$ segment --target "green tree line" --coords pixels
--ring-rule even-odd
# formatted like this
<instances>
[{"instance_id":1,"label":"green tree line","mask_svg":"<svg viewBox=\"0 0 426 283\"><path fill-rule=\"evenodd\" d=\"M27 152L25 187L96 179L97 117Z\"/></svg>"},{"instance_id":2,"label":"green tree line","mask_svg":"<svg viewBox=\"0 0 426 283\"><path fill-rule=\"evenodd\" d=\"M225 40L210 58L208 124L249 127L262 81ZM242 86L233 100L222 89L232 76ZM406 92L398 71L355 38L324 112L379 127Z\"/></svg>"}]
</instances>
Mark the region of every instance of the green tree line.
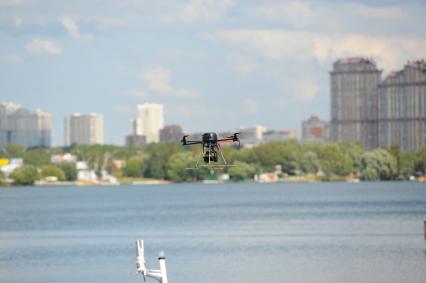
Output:
<instances>
[{"instance_id":1,"label":"green tree line","mask_svg":"<svg viewBox=\"0 0 426 283\"><path fill-rule=\"evenodd\" d=\"M297 176L312 175L324 180L343 178L347 176L354 176L366 181L387 180L406 180L413 176L426 176L426 146L415 152L400 152L399 146L369 150L358 144L350 143L300 143L294 140L289 141L265 143L252 148L240 148L229 146L223 147L223 152L228 162L238 166L225 168L223 172L228 173L233 181L239 181L253 178L255 174L274 171L277 165L281 167L284 175ZM201 163L201 147L189 147L185 148L175 142L168 144L152 144L145 148L130 148L111 145L74 146L69 148L34 148L25 150L21 147L16 145L6 145L0 154L0 158L22 158L25 165L14 172L11 176L17 184L30 184L42 177L55 176L58 180L73 181L78 176L74 164L65 163L56 165L50 163L50 155L57 154L70 153L76 155L78 160L87 161L90 168L99 174L102 169L118 177L164 179L178 182L202 180L209 176L208 170L188 170L187 168L193 167L198 159ZM120 168L114 168L113 160L124 160L125 167Z\"/></svg>"}]
</instances>

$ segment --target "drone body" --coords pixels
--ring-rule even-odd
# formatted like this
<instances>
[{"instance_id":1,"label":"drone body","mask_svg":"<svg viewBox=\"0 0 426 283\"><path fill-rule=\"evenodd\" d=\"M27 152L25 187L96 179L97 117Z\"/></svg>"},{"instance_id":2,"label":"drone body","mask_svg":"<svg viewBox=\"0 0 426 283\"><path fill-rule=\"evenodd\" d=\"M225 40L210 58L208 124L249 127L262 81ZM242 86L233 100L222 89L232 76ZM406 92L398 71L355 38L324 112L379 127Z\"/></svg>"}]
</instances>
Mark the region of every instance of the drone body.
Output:
<instances>
[{"instance_id":1,"label":"drone body","mask_svg":"<svg viewBox=\"0 0 426 283\"><path fill-rule=\"evenodd\" d=\"M206 165L198 165L199 162L196 163L195 168L187 168L190 169L197 169L202 166L210 168L212 170L215 168L219 169L223 169L223 167L234 166L227 164L226 160L223 155L220 143L227 142L236 142L240 143L239 133L235 133L231 136L219 140L217 134L213 132L203 133L200 140L187 140L187 135L183 137L181 141L183 146L190 145L195 145L200 144L202 147L202 158L205 164ZM223 164L214 164L219 162L219 160L223 160Z\"/></svg>"}]
</instances>

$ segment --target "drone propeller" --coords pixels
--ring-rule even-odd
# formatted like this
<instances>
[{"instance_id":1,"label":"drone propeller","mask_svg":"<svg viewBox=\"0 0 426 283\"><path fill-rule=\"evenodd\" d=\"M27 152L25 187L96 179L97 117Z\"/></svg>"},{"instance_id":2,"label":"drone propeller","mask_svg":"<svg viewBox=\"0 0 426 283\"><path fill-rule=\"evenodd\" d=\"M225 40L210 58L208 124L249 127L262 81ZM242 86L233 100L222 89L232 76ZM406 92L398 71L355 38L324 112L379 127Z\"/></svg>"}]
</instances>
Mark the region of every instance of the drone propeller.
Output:
<instances>
[{"instance_id":1,"label":"drone propeller","mask_svg":"<svg viewBox=\"0 0 426 283\"><path fill-rule=\"evenodd\" d=\"M185 139L190 135L184 135L181 141L183 145L186 145L187 144L187 140Z\"/></svg>"},{"instance_id":2,"label":"drone propeller","mask_svg":"<svg viewBox=\"0 0 426 283\"><path fill-rule=\"evenodd\" d=\"M236 133L235 133L232 135L227 137L227 139L232 139L232 142L237 142L237 140L240 147L240 140L238 135L241 133L238 132Z\"/></svg>"}]
</instances>

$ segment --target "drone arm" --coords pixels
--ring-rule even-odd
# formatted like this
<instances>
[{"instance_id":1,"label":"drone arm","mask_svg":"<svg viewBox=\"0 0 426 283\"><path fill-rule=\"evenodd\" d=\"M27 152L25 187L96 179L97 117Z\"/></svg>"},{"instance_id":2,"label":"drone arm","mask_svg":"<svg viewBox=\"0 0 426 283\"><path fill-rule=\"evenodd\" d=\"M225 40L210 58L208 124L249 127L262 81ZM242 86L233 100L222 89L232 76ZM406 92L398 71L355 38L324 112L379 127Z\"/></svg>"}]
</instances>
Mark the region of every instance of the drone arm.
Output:
<instances>
[{"instance_id":1,"label":"drone arm","mask_svg":"<svg viewBox=\"0 0 426 283\"><path fill-rule=\"evenodd\" d=\"M221 139L216 141L219 142L233 142L238 141L231 138L226 138L228 139Z\"/></svg>"},{"instance_id":2,"label":"drone arm","mask_svg":"<svg viewBox=\"0 0 426 283\"><path fill-rule=\"evenodd\" d=\"M202 144L202 141L186 141L181 144L185 145L189 145Z\"/></svg>"}]
</instances>

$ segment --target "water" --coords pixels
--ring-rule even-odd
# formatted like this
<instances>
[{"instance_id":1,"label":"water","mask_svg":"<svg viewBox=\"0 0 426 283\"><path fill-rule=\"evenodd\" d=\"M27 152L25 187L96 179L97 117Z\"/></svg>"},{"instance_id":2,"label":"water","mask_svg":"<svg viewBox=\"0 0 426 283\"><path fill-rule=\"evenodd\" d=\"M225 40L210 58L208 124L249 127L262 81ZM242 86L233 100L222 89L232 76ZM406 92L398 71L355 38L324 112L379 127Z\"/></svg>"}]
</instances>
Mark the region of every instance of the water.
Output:
<instances>
[{"instance_id":1,"label":"water","mask_svg":"<svg viewBox=\"0 0 426 283\"><path fill-rule=\"evenodd\" d=\"M158 268L157 253L163 249L166 253L169 283L196 282L266 282L270 283L279 282L426 282L426 243L423 236L423 221L426 217L426 185L416 183L323 183L319 184L285 184L263 185L255 184L136 186L105 187L20 188L0 189L0 282L95 282L142 282L142 278L134 274L135 266L135 239L144 239L148 265Z\"/></svg>"}]
</instances>

